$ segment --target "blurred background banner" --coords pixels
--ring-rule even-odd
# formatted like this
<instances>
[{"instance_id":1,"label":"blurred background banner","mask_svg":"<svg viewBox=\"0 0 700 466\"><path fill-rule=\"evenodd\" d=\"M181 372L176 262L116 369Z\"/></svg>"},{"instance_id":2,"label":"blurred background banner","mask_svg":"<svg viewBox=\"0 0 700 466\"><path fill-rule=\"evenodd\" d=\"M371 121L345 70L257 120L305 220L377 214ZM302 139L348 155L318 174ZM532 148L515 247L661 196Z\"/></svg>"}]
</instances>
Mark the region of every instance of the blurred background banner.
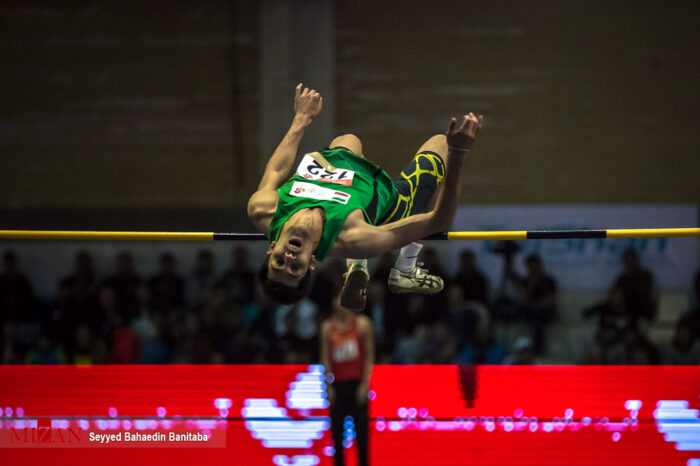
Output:
<instances>
[{"instance_id":1,"label":"blurred background banner","mask_svg":"<svg viewBox=\"0 0 700 466\"><path fill-rule=\"evenodd\" d=\"M697 267L698 241L694 238L641 238L637 239L576 239L519 241L518 259L523 259L531 254L539 254L547 266L548 271L559 278L559 285L566 289L606 289L622 269L621 254L626 248L633 248L639 253L641 264L655 271L658 286L665 289L681 289L690 287ZM661 226L695 226L698 221L698 208L693 205L546 205L542 206L460 206L452 230L547 230L637 228ZM502 277L504 260L502 255L495 254L493 250L496 245L495 241L475 241L471 242L449 242L449 267L457 267L456 259L462 249L473 249L493 283L498 283ZM515 260L516 270L523 270L522 260Z\"/></svg>"}]
</instances>

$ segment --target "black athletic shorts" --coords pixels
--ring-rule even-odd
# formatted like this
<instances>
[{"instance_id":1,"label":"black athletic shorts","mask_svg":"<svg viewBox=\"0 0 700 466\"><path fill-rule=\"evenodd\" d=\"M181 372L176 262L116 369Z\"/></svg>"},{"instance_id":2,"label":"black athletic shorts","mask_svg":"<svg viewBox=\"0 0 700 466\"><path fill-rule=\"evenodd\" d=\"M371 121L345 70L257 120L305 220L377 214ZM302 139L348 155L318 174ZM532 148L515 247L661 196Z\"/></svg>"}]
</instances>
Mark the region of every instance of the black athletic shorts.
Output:
<instances>
[{"instance_id":1,"label":"black athletic shorts","mask_svg":"<svg viewBox=\"0 0 700 466\"><path fill-rule=\"evenodd\" d=\"M388 216L378 224L384 224L393 222L413 215L425 212L430 200L438 185L445 175L445 166L441 156L434 152L424 151L415 155L409 164L393 182L398 192L396 204Z\"/></svg>"}]
</instances>

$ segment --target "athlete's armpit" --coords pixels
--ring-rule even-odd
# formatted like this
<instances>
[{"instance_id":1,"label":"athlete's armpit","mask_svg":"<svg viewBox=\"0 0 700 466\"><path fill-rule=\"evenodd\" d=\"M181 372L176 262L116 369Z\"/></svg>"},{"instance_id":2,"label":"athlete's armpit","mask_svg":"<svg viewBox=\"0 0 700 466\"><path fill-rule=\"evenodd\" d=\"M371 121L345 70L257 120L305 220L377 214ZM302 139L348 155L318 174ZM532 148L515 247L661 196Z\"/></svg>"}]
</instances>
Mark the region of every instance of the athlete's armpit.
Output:
<instances>
[{"instance_id":1,"label":"athlete's armpit","mask_svg":"<svg viewBox=\"0 0 700 466\"><path fill-rule=\"evenodd\" d=\"M257 230L262 233L266 233L269 229L270 223L276 211L279 199L279 195L276 190L261 190L254 193L250 198L248 202L247 211L249 218Z\"/></svg>"}]
</instances>

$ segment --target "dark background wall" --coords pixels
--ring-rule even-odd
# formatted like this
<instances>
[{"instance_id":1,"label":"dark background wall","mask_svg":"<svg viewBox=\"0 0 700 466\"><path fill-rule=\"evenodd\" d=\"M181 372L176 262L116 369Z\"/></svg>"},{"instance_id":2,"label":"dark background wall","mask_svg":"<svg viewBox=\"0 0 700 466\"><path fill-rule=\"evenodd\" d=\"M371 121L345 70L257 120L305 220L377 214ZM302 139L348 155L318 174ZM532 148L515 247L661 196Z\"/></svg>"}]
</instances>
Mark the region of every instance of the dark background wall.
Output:
<instances>
[{"instance_id":1,"label":"dark background wall","mask_svg":"<svg viewBox=\"0 0 700 466\"><path fill-rule=\"evenodd\" d=\"M700 198L697 183L700 165L697 124L700 120L700 54L696 53L700 37L700 3L689 1L534 1L501 0L484 2L436 1L389 2L338 2L339 127L348 127L365 136L366 153L383 160L391 155L387 168L399 170L406 156L414 152L429 131L443 131L447 116L471 110L486 114L486 124L478 148L471 154L462 203L540 203L697 202Z\"/></svg>"},{"instance_id":2,"label":"dark background wall","mask_svg":"<svg viewBox=\"0 0 700 466\"><path fill-rule=\"evenodd\" d=\"M257 2L243 0L235 2L178 2L158 1L136 2L4 2L0 7L0 54L3 71L0 75L0 149L4 166L0 173L0 205L8 211L5 216L24 224L39 216L49 220L68 216L70 222L104 224L104 215L129 224L129 212L148 220L154 216L166 222L172 213L187 218L205 211L238 207L250 191L251 154L257 155Z\"/></svg>"},{"instance_id":3,"label":"dark background wall","mask_svg":"<svg viewBox=\"0 0 700 466\"><path fill-rule=\"evenodd\" d=\"M366 154L393 174L399 171L424 139L445 129L448 117L469 110L486 114L486 125L467 166L462 202L479 204L584 203L698 203L698 123L700 119L698 3L691 1L537 1L539 2L385 1L334 2L335 88L326 90L336 108L320 117L333 120L337 132L355 132L363 139ZM259 52L265 9L253 0L198 2L3 2L0 6L0 209L1 227L73 227L219 229L249 230L242 208L257 184L261 169L260 130L260 77ZM267 37L283 46L289 37ZM279 110L289 111L288 101Z\"/></svg>"}]
</instances>

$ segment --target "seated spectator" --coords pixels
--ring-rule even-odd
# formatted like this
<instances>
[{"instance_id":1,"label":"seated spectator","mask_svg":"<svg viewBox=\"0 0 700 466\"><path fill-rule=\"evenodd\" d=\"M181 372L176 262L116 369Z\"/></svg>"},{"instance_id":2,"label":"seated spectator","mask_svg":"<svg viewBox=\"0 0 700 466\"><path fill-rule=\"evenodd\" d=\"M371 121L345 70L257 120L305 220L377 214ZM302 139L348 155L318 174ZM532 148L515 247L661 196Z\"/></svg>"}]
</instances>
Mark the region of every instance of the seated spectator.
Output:
<instances>
[{"instance_id":1,"label":"seated spectator","mask_svg":"<svg viewBox=\"0 0 700 466\"><path fill-rule=\"evenodd\" d=\"M245 363L248 355L241 354L241 345L245 336L244 326L247 318L255 320L255 316L248 314L257 310L248 305L244 305L235 298L229 295L228 290L221 287L215 287L211 292L208 297L196 311L202 331L211 339L211 343L218 351L222 352L228 362L235 363Z\"/></svg>"},{"instance_id":2,"label":"seated spectator","mask_svg":"<svg viewBox=\"0 0 700 466\"><path fill-rule=\"evenodd\" d=\"M162 314L158 312L153 312L150 317L148 327L142 326L132 327L133 331L137 334L139 339L140 357L139 362L143 364L162 364L170 362L170 348L166 342L169 328Z\"/></svg>"},{"instance_id":3,"label":"seated spectator","mask_svg":"<svg viewBox=\"0 0 700 466\"><path fill-rule=\"evenodd\" d=\"M403 317L398 323L400 329L407 333L411 333L420 325L426 323L431 323L435 320L430 318L430 314L436 311L428 306L427 295L415 294L409 294L406 300L405 307L402 309Z\"/></svg>"},{"instance_id":4,"label":"seated spectator","mask_svg":"<svg viewBox=\"0 0 700 466\"><path fill-rule=\"evenodd\" d=\"M527 274L519 280L523 290L523 299L516 307L516 316L528 321L532 325L533 333L533 347L536 354L542 354L545 350L544 346L545 340L544 335L546 324L554 320L557 312L557 286L555 280L546 273L540 256L534 253L526 258Z\"/></svg>"},{"instance_id":5,"label":"seated spectator","mask_svg":"<svg viewBox=\"0 0 700 466\"><path fill-rule=\"evenodd\" d=\"M428 324L419 324L410 333L404 329L399 332L398 337L394 346L392 363L396 364L417 364L423 352L422 347L422 343L427 337L429 331Z\"/></svg>"},{"instance_id":6,"label":"seated spectator","mask_svg":"<svg viewBox=\"0 0 700 466\"><path fill-rule=\"evenodd\" d=\"M331 310L331 304L334 298L333 291L342 286L343 280L343 274L346 269L345 259L335 258L327 261L318 272L314 274L313 282L310 290L309 297L318 307L324 314L330 314Z\"/></svg>"},{"instance_id":7,"label":"seated spectator","mask_svg":"<svg viewBox=\"0 0 700 466\"><path fill-rule=\"evenodd\" d=\"M681 318L687 320L691 328L694 340L700 342L700 271L696 273L694 284L694 306Z\"/></svg>"},{"instance_id":8,"label":"seated spectator","mask_svg":"<svg viewBox=\"0 0 700 466\"><path fill-rule=\"evenodd\" d=\"M31 319L30 314L32 310L34 302L34 296L31 285L29 281L19 268L19 261L15 252L11 250L7 250L4 254L3 259L4 270L0 276L0 320L6 321L25 322Z\"/></svg>"},{"instance_id":9,"label":"seated spectator","mask_svg":"<svg viewBox=\"0 0 700 466\"><path fill-rule=\"evenodd\" d=\"M649 340L640 333L638 328L632 325L622 328L616 326L610 321L606 321L599 330L594 343L583 362L587 364L607 364L612 365L643 364L659 364L659 355L657 350Z\"/></svg>"},{"instance_id":10,"label":"seated spectator","mask_svg":"<svg viewBox=\"0 0 700 466\"><path fill-rule=\"evenodd\" d=\"M438 322L433 324L428 324L427 330L422 336L420 343L420 349L421 353L418 359L418 363L423 364L450 364L454 363L456 355L456 345L455 338L449 333L445 324Z\"/></svg>"},{"instance_id":11,"label":"seated spectator","mask_svg":"<svg viewBox=\"0 0 700 466\"><path fill-rule=\"evenodd\" d=\"M117 313L116 302L116 293L111 287L103 286L98 290L97 307L94 311L90 313L90 319L88 322L91 332L95 337L104 341L110 341L113 329L122 324L124 319Z\"/></svg>"},{"instance_id":12,"label":"seated spectator","mask_svg":"<svg viewBox=\"0 0 700 466\"><path fill-rule=\"evenodd\" d=\"M81 323L85 323L89 322L89 311L87 308L84 313L80 313L72 288L64 281L60 281L57 294L54 300L47 309L48 312L42 318L40 324L47 328L52 328L58 340L66 342L71 340L75 334L76 327Z\"/></svg>"},{"instance_id":13,"label":"seated spectator","mask_svg":"<svg viewBox=\"0 0 700 466\"><path fill-rule=\"evenodd\" d=\"M41 320L41 324L50 326L58 340L66 343L66 350L71 354L75 342L76 328L81 324L90 325L92 317L91 313L96 307L96 300L95 275L90 254L86 250L81 250L76 253L74 260L74 271L60 280L58 286L58 293Z\"/></svg>"},{"instance_id":14,"label":"seated spectator","mask_svg":"<svg viewBox=\"0 0 700 466\"><path fill-rule=\"evenodd\" d=\"M24 346L19 341L17 335L17 324L13 321L6 321L3 323L2 334L2 339L0 342L0 364L22 364L24 361Z\"/></svg>"},{"instance_id":15,"label":"seated spectator","mask_svg":"<svg viewBox=\"0 0 700 466\"><path fill-rule=\"evenodd\" d=\"M96 289L96 281L95 274L92 262L92 257L88 251L84 250L79 250L76 254L74 260L74 269L71 274L61 279L59 286L65 286L70 295L70 299L78 314L83 314L93 307Z\"/></svg>"},{"instance_id":16,"label":"seated spectator","mask_svg":"<svg viewBox=\"0 0 700 466\"><path fill-rule=\"evenodd\" d=\"M289 322L286 316L290 313L294 313L294 319L295 327L293 333L303 340L308 341L314 337L317 333L316 316L318 312L318 308L314 302L307 298L302 299L293 304L287 305L280 305L275 312L276 332L279 337L291 331L289 327Z\"/></svg>"},{"instance_id":17,"label":"seated spectator","mask_svg":"<svg viewBox=\"0 0 700 466\"><path fill-rule=\"evenodd\" d=\"M625 302L625 295L622 289L618 287L613 287L607 300L583 311L583 316L587 318L598 314L598 330L599 334L604 328L613 328L620 332L629 327L636 327L637 320L630 314Z\"/></svg>"},{"instance_id":18,"label":"seated spectator","mask_svg":"<svg viewBox=\"0 0 700 466\"><path fill-rule=\"evenodd\" d=\"M28 350L25 357L25 364L44 365L64 364L68 362L63 348L55 341L47 330L43 329L40 334L35 345Z\"/></svg>"},{"instance_id":19,"label":"seated spectator","mask_svg":"<svg viewBox=\"0 0 700 466\"><path fill-rule=\"evenodd\" d=\"M254 286L254 299L244 310L243 330L250 334L257 334L271 340L275 338L275 315L278 305L272 301L262 289L260 282L256 280Z\"/></svg>"},{"instance_id":20,"label":"seated spectator","mask_svg":"<svg viewBox=\"0 0 700 466\"><path fill-rule=\"evenodd\" d=\"M605 364L620 365L625 364L627 357L627 351L623 337L625 328L621 328L607 320L602 323L597 332L592 346L589 350L583 362L585 364Z\"/></svg>"},{"instance_id":21,"label":"seated spectator","mask_svg":"<svg viewBox=\"0 0 700 466\"><path fill-rule=\"evenodd\" d=\"M84 324L79 324L75 330L75 334L74 343L70 351L70 363L78 365L103 364L108 363L108 354L107 347L103 341L94 339L88 326Z\"/></svg>"},{"instance_id":22,"label":"seated spectator","mask_svg":"<svg viewBox=\"0 0 700 466\"><path fill-rule=\"evenodd\" d=\"M267 363L275 360L276 354L274 341L276 341L275 314L279 305L271 300L263 291L259 282L256 278L254 288L254 300L247 304L243 310L242 335L245 339L241 343L243 348L244 356L238 360L242 363ZM230 351L241 351L239 347Z\"/></svg>"},{"instance_id":23,"label":"seated spectator","mask_svg":"<svg viewBox=\"0 0 700 466\"><path fill-rule=\"evenodd\" d=\"M374 270L371 274L371 282L375 282L382 287L382 294L386 300L383 302L385 345L389 348L393 348L400 333L406 333L404 317L409 294L397 294L389 292L388 287L388 281L391 270L394 264L392 253L384 253L380 258Z\"/></svg>"},{"instance_id":24,"label":"seated spectator","mask_svg":"<svg viewBox=\"0 0 700 466\"><path fill-rule=\"evenodd\" d=\"M385 288L376 280L369 280L367 287L367 300L366 311L371 320L377 342L377 346L380 347L384 337L385 317L384 305L386 297L385 296Z\"/></svg>"},{"instance_id":25,"label":"seated spectator","mask_svg":"<svg viewBox=\"0 0 700 466\"><path fill-rule=\"evenodd\" d=\"M249 253L247 248L240 246L234 249L232 255L232 267L224 273L216 284L216 286L224 289L229 297L233 299L243 306L247 304L253 300L253 288L255 280L255 273L249 263Z\"/></svg>"},{"instance_id":26,"label":"seated spectator","mask_svg":"<svg viewBox=\"0 0 700 466\"><path fill-rule=\"evenodd\" d=\"M277 346L280 360L278 361L284 364L308 364L311 360L311 343L308 338L303 338L299 332L299 317L298 308L295 306L283 314L283 324L277 342Z\"/></svg>"},{"instance_id":27,"label":"seated spectator","mask_svg":"<svg viewBox=\"0 0 700 466\"><path fill-rule=\"evenodd\" d=\"M474 327L474 332L472 336L460 350L457 356L457 360L458 364L484 364L491 365L500 364L503 360L505 356L505 349L503 345L495 339L491 326L487 320L480 320Z\"/></svg>"},{"instance_id":28,"label":"seated spectator","mask_svg":"<svg viewBox=\"0 0 700 466\"><path fill-rule=\"evenodd\" d=\"M450 285L449 281L446 281L445 288L442 292L428 295L425 295L426 307L432 311L424 316L424 322L434 323L440 321L444 322L447 317L448 292ZM440 262L436 249L432 247L424 247L422 266L431 272L429 273L442 277L448 277Z\"/></svg>"},{"instance_id":29,"label":"seated spectator","mask_svg":"<svg viewBox=\"0 0 700 466\"><path fill-rule=\"evenodd\" d=\"M695 337L693 333L693 323L687 318L681 318L677 324L675 336L672 342L666 345L662 349L662 363L672 365L696 365L700 364L700 342Z\"/></svg>"},{"instance_id":30,"label":"seated spectator","mask_svg":"<svg viewBox=\"0 0 700 466\"><path fill-rule=\"evenodd\" d=\"M473 301L466 302L463 298L463 287L459 286L452 286L447 290L448 296L448 303L449 314L447 320L450 326L451 331L455 336L457 345L461 348L472 341L476 326L481 320L489 320L488 311L481 302Z\"/></svg>"},{"instance_id":31,"label":"seated spectator","mask_svg":"<svg viewBox=\"0 0 700 466\"><path fill-rule=\"evenodd\" d=\"M386 332L386 319L387 315L385 310L387 289L386 283L382 283L376 279L370 279L367 285L367 299L365 313L371 320L375 338L375 351L378 360L385 359L391 360L391 354L393 350L392 343L387 339Z\"/></svg>"},{"instance_id":32,"label":"seated spectator","mask_svg":"<svg viewBox=\"0 0 700 466\"><path fill-rule=\"evenodd\" d=\"M632 327L628 327L623 336L626 347L626 355L625 364L634 365L654 365L660 363L660 355L658 349L636 328Z\"/></svg>"},{"instance_id":33,"label":"seated spectator","mask_svg":"<svg viewBox=\"0 0 700 466\"><path fill-rule=\"evenodd\" d=\"M172 253L167 252L162 254L159 259L159 272L147 280L147 284L150 295L150 302L152 310L163 311L167 313L183 310L185 305L184 298L184 281L177 272L176 267L176 260Z\"/></svg>"},{"instance_id":34,"label":"seated spectator","mask_svg":"<svg viewBox=\"0 0 700 466\"><path fill-rule=\"evenodd\" d=\"M587 365L601 365L605 364L605 357L602 345L595 341L587 348L586 348L578 364Z\"/></svg>"},{"instance_id":35,"label":"seated spectator","mask_svg":"<svg viewBox=\"0 0 700 466\"><path fill-rule=\"evenodd\" d=\"M175 347L173 353L173 362L179 364L205 364L210 362L214 351L214 345L211 336L206 332L202 330L199 316L193 313L188 313L185 317L184 321L174 332Z\"/></svg>"},{"instance_id":36,"label":"seated spectator","mask_svg":"<svg viewBox=\"0 0 700 466\"><path fill-rule=\"evenodd\" d=\"M137 335L128 327L123 325L119 325L114 328L112 333L111 356L111 362L115 364L136 364L139 360L139 343Z\"/></svg>"},{"instance_id":37,"label":"seated spectator","mask_svg":"<svg viewBox=\"0 0 700 466\"><path fill-rule=\"evenodd\" d=\"M488 280L484 274L478 269L473 251L467 249L462 251L460 257L459 270L453 279L453 283L461 288L463 299L467 301L477 301L487 305L489 304L489 285Z\"/></svg>"},{"instance_id":38,"label":"seated spectator","mask_svg":"<svg viewBox=\"0 0 700 466\"><path fill-rule=\"evenodd\" d=\"M152 318L153 311L151 305L151 295L148 286L142 283L138 288L137 293L139 311L137 317L132 320L130 324L130 328L136 335L140 342L154 338L158 334L158 330Z\"/></svg>"},{"instance_id":39,"label":"seated spectator","mask_svg":"<svg viewBox=\"0 0 700 466\"><path fill-rule=\"evenodd\" d=\"M216 283L214 267L214 257L211 251L207 249L200 249L197 254L194 267L188 284L188 299L192 306L196 307L200 306Z\"/></svg>"},{"instance_id":40,"label":"seated spectator","mask_svg":"<svg viewBox=\"0 0 700 466\"><path fill-rule=\"evenodd\" d=\"M528 365L539 364L539 362L535 356L535 349L533 340L530 337L522 336L517 338L513 345L513 352L503 359L502 364L509 365Z\"/></svg>"},{"instance_id":41,"label":"seated spectator","mask_svg":"<svg viewBox=\"0 0 700 466\"><path fill-rule=\"evenodd\" d=\"M126 251L121 251L116 258L116 270L115 274L109 277L103 282L102 286L110 288L114 292L115 308L117 313L126 324L137 315L138 309L137 297L136 295L138 286L141 282L141 278L136 274L133 268L133 258L130 252Z\"/></svg>"},{"instance_id":42,"label":"seated spectator","mask_svg":"<svg viewBox=\"0 0 700 466\"><path fill-rule=\"evenodd\" d=\"M639 257L635 249L629 248L624 251L622 256L624 267L623 273L618 276L615 282L615 287L620 289L624 295L625 306L627 307L628 313L634 320L636 326L636 321L641 317L651 320L655 318L657 305L656 300L655 281L652 273L640 267Z\"/></svg>"}]
</instances>

